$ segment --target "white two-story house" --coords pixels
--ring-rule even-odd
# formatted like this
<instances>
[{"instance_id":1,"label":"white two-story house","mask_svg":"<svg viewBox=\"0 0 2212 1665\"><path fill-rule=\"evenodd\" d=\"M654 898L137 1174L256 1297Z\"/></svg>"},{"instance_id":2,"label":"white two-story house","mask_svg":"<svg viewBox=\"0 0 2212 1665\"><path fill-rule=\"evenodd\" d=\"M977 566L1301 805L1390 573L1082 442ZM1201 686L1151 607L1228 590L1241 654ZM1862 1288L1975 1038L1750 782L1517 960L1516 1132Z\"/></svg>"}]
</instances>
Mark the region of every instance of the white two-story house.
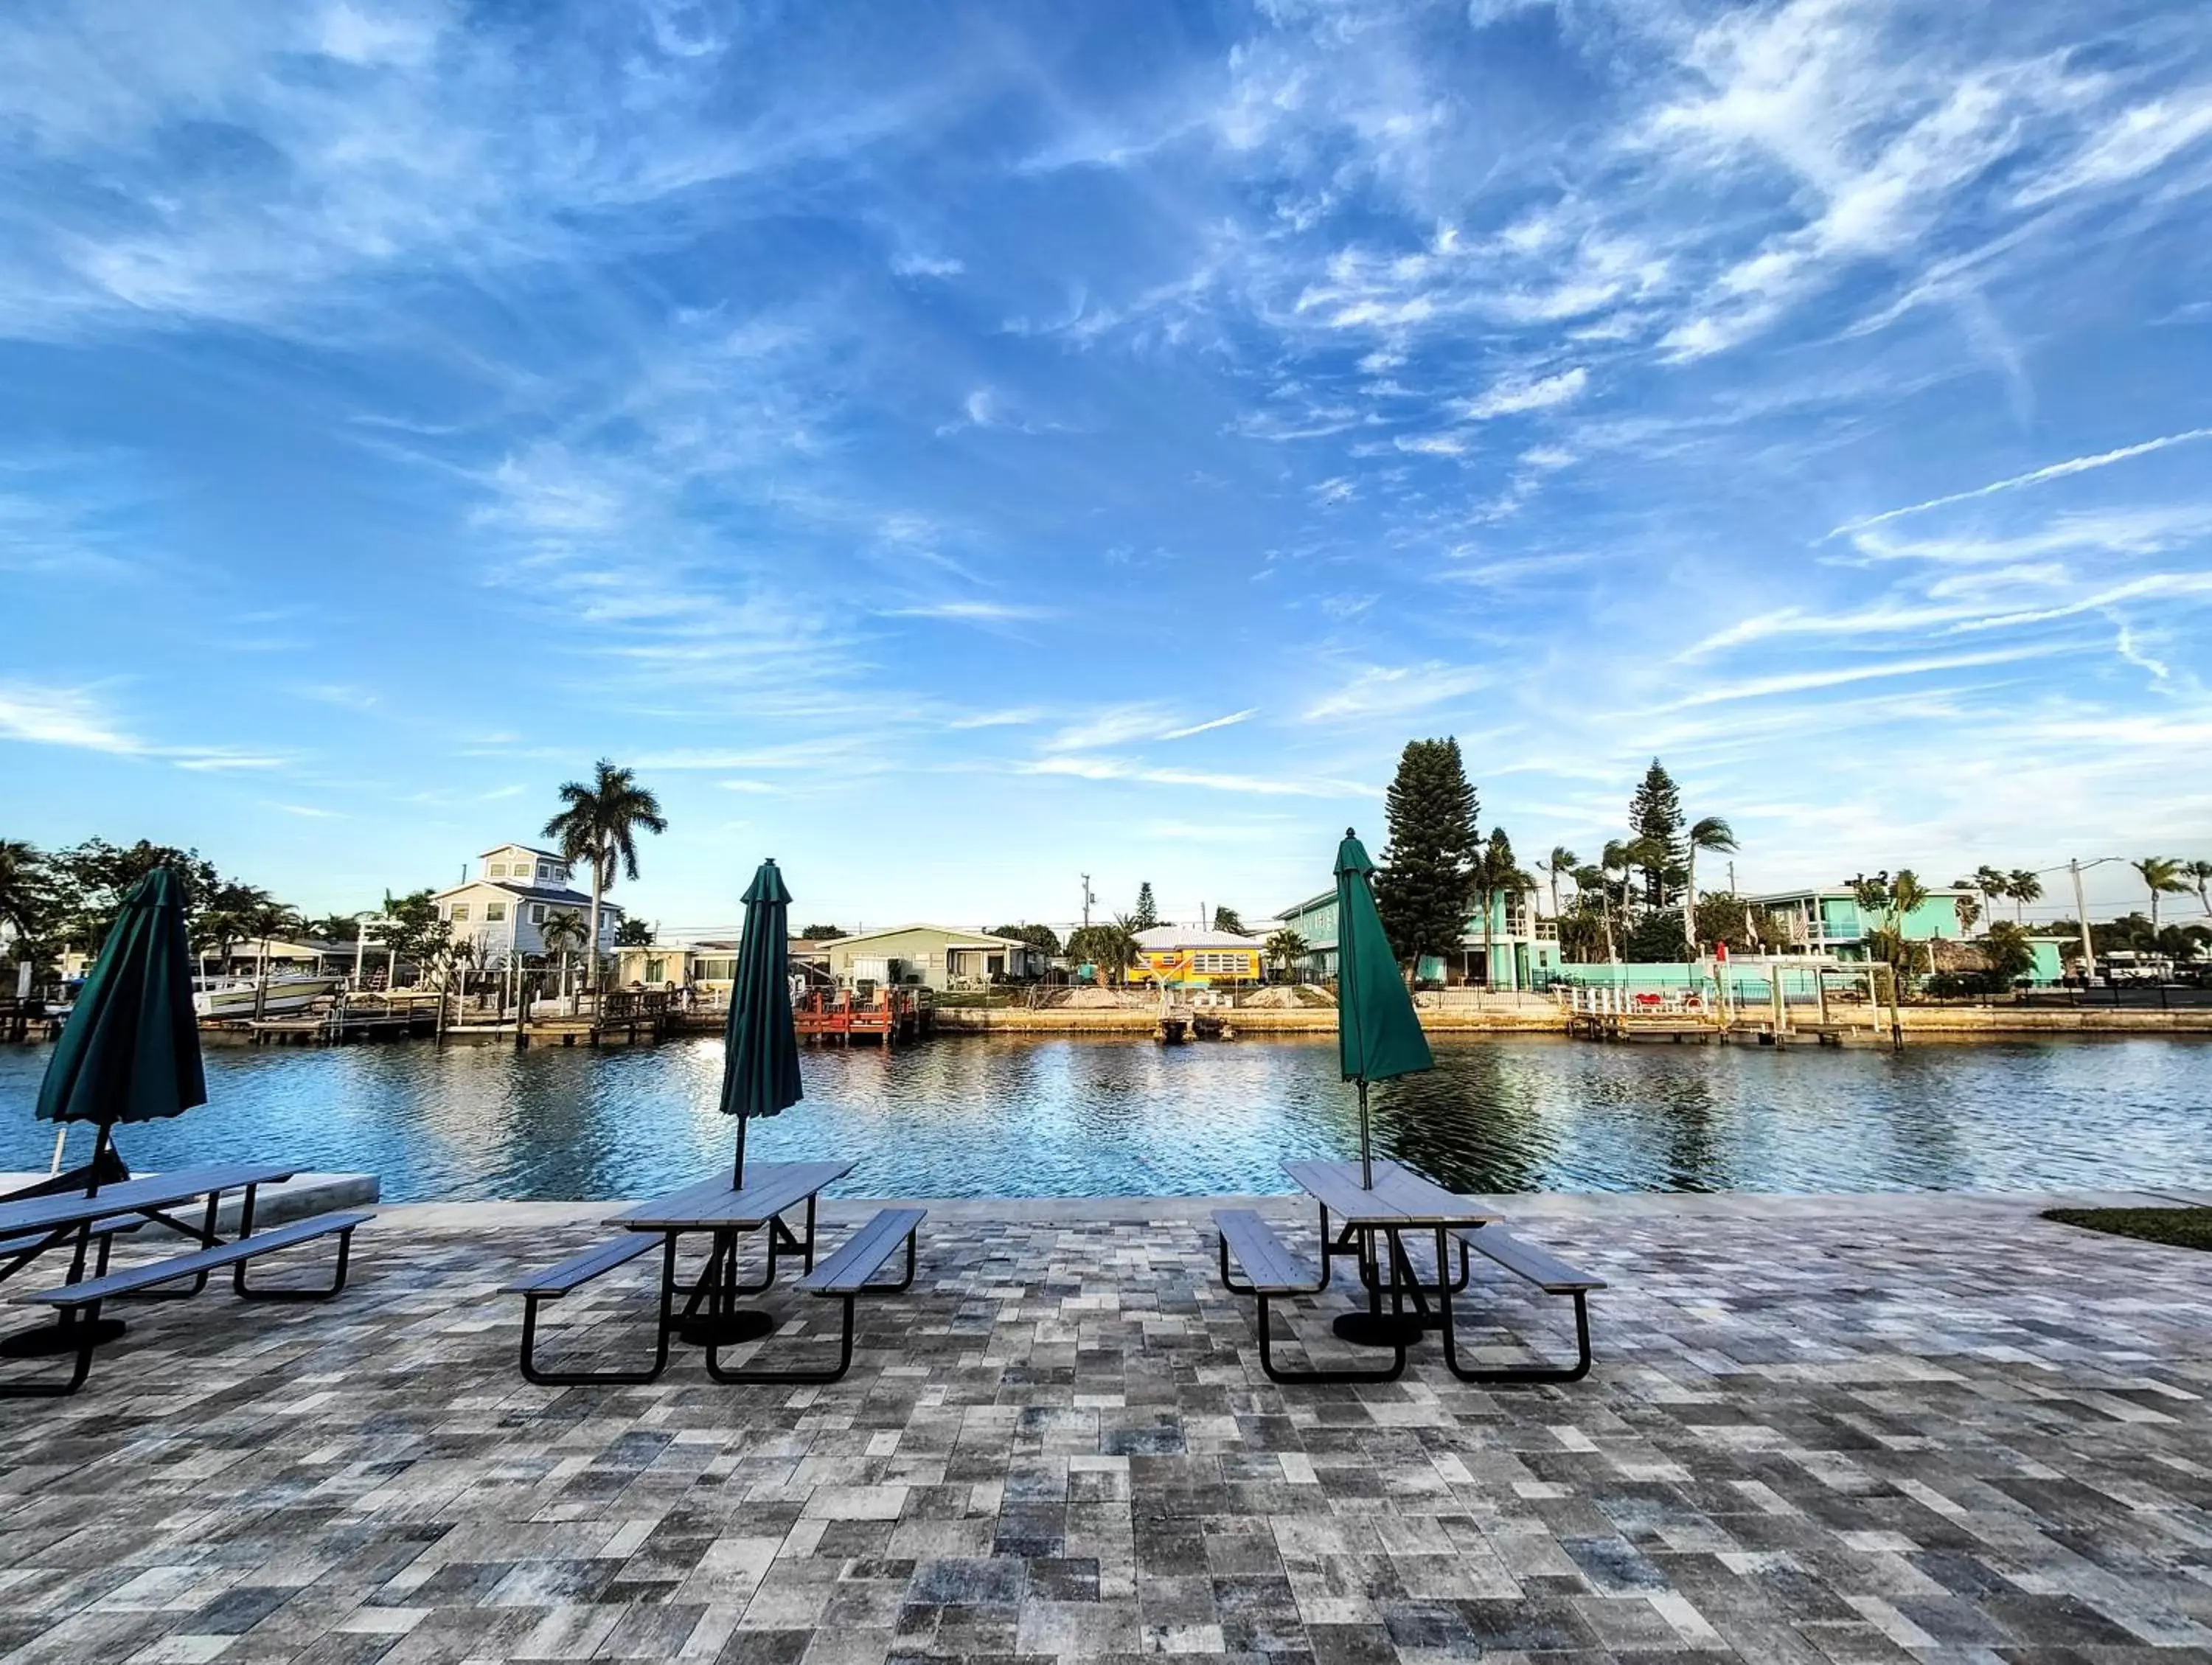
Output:
<instances>
[{"instance_id":1,"label":"white two-story house","mask_svg":"<svg viewBox=\"0 0 2212 1665\"><path fill-rule=\"evenodd\" d=\"M453 936L475 940L485 965L502 964L514 956L537 957L546 953L542 928L550 915L572 912L587 929L592 900L587 893L573 888L570 862L556 853L520 844L507 844L485 851L477 858L477 876L436 894L434 901ZM623 909L612 902L601 901L599 952L611 954Z\"/></svg>"}]
</instances>

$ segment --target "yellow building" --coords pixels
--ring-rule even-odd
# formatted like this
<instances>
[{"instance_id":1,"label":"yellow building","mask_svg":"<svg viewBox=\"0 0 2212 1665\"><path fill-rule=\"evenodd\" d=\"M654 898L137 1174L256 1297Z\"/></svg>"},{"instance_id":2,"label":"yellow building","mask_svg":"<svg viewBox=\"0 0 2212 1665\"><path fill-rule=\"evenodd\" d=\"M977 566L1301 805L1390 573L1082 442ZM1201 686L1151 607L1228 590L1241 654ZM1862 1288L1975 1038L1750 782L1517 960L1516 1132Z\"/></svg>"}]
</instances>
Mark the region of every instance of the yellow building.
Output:
<instances>
[{"instance_id":1,"label":"yellow building","mask_svg":"<svg viewBox=\"0 0 2212 1665\"><path fill-rule=\"evenodd\" d=\"M1128 974L1131 982L1160 981L1188 987L1208 987L1217 983L1255 982L1261 978L1264 951L1259 940L1228 933L1164 925L1137 933L1138 960Z\"/></svg>"}]
</instances>

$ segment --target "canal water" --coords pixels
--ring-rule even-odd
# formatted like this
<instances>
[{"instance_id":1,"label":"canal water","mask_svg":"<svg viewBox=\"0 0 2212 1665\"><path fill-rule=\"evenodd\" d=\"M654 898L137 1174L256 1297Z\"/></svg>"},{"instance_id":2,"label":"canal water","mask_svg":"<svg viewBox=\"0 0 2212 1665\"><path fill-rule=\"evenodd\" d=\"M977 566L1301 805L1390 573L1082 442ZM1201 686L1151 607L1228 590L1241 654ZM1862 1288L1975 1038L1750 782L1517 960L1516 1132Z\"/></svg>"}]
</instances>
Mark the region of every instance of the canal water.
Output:
<instances>
[{"instance_id":1,"label":"canal water","mask_svg":"<svg viewBox=\"0 0 2212 1665\"><path fill-rule=\"evenodd\" d=\"M2212 1045L2185 1041L2027 1042L1879 1050L1629 1046L1518 1039L1439 1041L1433 1073L1376 1086L1373 1097L1378 1146L1455 1189L1815 1192L1912 1189L2063 1189L2166 1184L2212 1188ZM1356 1101L1338 1074L1334 1040L1249 1041L1174 1048L1119 1040L946 1039L906 1049L809 1050L802 1058L806 1100L754 1131L750 1149L764 1159L849 1158L858 1166L834 1191L848 1195L1192 1194L1284 1192L1284 1158L1357 1154ZM218 1049L207 1054L210 1102L177 1121L122 1128L118 1141L137 1168L248 1157L381 1175L386 1199L612 1199L651 1194L699 1177L729 1158L733 1126L714 1109L721 1059L718 1039L605 1053L401 1044L329 1049ZM0 1171L46 1168L53 1131L30 1116L47 1048L0 1049ZM88 1156L90 1132L78 1129L70 1149Z\"/></svg>"}]
</instances>

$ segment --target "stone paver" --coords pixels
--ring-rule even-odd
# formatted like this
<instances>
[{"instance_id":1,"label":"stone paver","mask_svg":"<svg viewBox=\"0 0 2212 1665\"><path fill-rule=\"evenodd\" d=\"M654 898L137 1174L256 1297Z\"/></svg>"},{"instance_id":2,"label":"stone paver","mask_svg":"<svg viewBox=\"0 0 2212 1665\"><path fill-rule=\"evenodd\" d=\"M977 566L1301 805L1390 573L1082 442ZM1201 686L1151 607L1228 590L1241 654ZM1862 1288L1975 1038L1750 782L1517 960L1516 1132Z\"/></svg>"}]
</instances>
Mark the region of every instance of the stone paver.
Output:
<instances>
[{"instance_id":1,"label":"stone paver","mask_svg":"<svg viewBox=\"0 0 2212 1665\"><path fill-rule=\"evenodd\" d=\"M1344 1665L1375 1661L2122 1662L2212 1658L2212 1261L2044 1224L2025 1200L1513 1199L1524 1232L1613 1281L1593 1303L1599 1366L1571 1388L1485 1390L1453 1381L1429 1346L1400 1383L1363 1389L1279 1389L1260 1376L1249 1306L1218 1289L1195 1204L963 1205L933 1217L915 1291L866 1308L857 1365L844 1382L817 1389L717 1389L686 1353L648 1388L538 1389L514 1371L520 1303L495 1292L503 1277L592 1241L589 1208L461 1210L389 1208L360 1238L356 1287L330 1306L242 1308L221 1297L127 1311L134 1328L74 1401L0 1403L0 1661L341 1662L678 1658L768 1665L1190 1654ZM550 1309L566 1343L611 1359L637 1347L647 1260ZM1475 1345L1559 1346L1563 1313L1480 1270ZM1313 1357L1335 1356L1332 1293L1291 1315ZM817 1331L831 1309L785 1297L770 1303Z\"/></svg>"}]
</instances>

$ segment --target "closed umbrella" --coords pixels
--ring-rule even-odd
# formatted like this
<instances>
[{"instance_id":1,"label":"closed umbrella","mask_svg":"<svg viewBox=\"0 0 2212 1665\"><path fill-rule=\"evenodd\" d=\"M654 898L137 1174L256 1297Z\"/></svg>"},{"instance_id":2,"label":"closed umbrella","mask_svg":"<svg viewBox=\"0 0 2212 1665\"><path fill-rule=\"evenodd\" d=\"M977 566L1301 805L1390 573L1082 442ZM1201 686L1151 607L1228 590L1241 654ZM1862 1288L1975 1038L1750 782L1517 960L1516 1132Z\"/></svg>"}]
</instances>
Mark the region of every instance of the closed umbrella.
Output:
<instances>
[{"instance_id":1,"label":"closed umbrella","mask_svg":"<svg viewBox=\"0 0 2212 1665\"><path fill-rule=\"evenodd\" d=\"M802 1097L789 981L787 921L790 896L773 858L761 864L743 898L746 909L726 1029L726 1063L720 1103L722 1112L739 1118L732 1186L743 1188L746 1128L750 1119L775 1115Z\"/></svg>"},{"instance_id":2,"label":"closed umbrella","mask_svg":"<svg viewBox=\"0 0 2212 1665\"><path fill-rule=\"evenodd\" d=\"M134 888L104 941L98 959L76 1001L45 1073L34 1112L40 1120L94 1122L98 1129L90 1192L94 1193L114 1124L173 1117L206 1100L181 881L169 869L155 868Z\"/></svg>"},{"instance_id":3,"label":"closed umbrella","mask_svg":"<svg viewBox=\"0 0 2212 1665\"><path fill-rule=\"evenodd\" d=\"M1363 1188L1372 1188L1372 1149L1368 1096L1370 1082L1431 1069L1433 1060L1380 918L1370 885L1374 865L1352 829L1348 829L1336 856L1339 1030L1341 1076L1358 1084Z\"/></svg>"},{"instance_id":4,"label":"closed umbrella","mask_svg":"<svg viewBox=\"0 0 2212 1665\"><path fill-rule=\"evenodd\" d=\"M135 887L102 944L100 957L77 997L45 1073L34 1112L42 1120L95 1123L99 1133L85 1190L95 1195L110 1155L114 1124L173 1117L206 1101L182 884L168 868L155 868ZM9 1339L9 1352L73 1349L84 1345L82 1328L66 1326ZM90 1234L88 1224L79 1238L72 1280L80 1274ZM124 1333L119 1321L101 1320L102 1339Z\"/></svg>"},{"instance_id":5,"label":"closed umbrella","mask_svg":"<svg viewBox=\"0 0 2212 1665\"><path fill-rule=\"evenodd\" d=\"M745 912L725 1033L726 1060L719 1109L738 1119L732 1182L732 1189L744 1189L747 1129L750 1120L775 1115L802 1097L788 971L788 893L774 859L763 861L744 896ZM764 1337L777 1327L767 1312L735 1310L737 1247L733 1237L720 1237L701 1285L714 1294L709 1313L687 1316L683 1334L695 1346L729 1346Z\"/></svg>"}]
</instances>

